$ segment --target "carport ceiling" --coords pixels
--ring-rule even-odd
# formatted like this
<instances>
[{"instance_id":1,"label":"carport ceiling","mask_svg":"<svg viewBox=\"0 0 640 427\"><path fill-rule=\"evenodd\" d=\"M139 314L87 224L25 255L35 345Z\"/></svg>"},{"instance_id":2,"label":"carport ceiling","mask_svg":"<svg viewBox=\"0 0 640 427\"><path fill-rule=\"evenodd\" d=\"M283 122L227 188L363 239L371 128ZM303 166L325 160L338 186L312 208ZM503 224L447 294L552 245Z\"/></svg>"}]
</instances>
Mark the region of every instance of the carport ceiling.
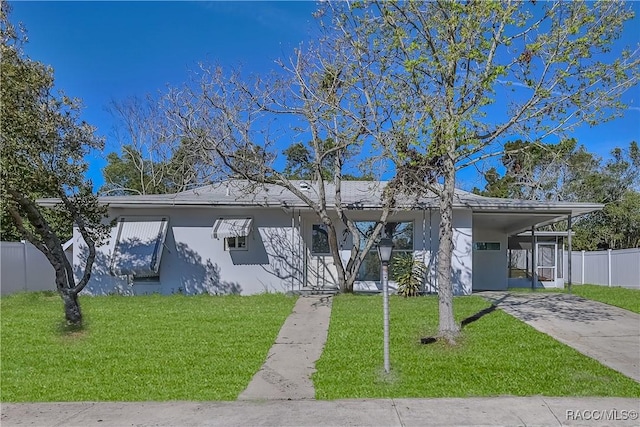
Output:
<instances>
[{"instance_id":1,"label":"carport ceiling","mask_svg":"<svg viewBox=\"0 0 640 427\"><path fill-rule=\"evenodd\" d=\"M549 212L540 213L526 212L521 213L505 212L473 212L473 227L488 229L504 232L510 235L518 233L529 229L533 226L537 227L560 221L567 218L570 213L556 212L553 213Z\"/></svg>"}]
</instances>

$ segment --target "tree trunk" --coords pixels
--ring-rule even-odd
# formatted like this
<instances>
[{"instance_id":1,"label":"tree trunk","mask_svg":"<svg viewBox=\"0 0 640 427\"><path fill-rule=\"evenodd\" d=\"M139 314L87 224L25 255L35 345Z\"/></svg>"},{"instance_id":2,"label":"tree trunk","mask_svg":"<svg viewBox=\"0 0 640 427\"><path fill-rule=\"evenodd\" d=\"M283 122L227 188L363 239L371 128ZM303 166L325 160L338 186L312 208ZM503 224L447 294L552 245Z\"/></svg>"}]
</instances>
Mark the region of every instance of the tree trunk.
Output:
<instances>
[{"instance_id":1,"label":"tree trunk","mask_svg":"<svg viewBox=\"0 0 640 427\"><path fill-rule=\"evenodd\" d=\"M439 336L446 339L451 343L455 343L455 339L460 335L460 329L455 320L453 310L453 294L452 271L451 265L453 252L453 205L455 189L455 170L453 166L453 162L450 157L445 155L445 170L443 190L440 196L440 210L441 216L439 228L439 244L437 266L437 277L439 304Z\"/></svg>"},{"instance_id":2,"label":"tree trunk","mask_svg":"<svg viewBox=\"0 0 640 427\"><path fill-rule=\"evenodd\" d=\"M353 293L354 291L354 285L356 277L356 275L352 274L345 274L344 283L345 292L348 293Z\"/></svg>"},{"instance_id":3,"label":"tree trunk","mask_svg":"<svg viewBox=\"0 0 640 427\"><path fill-rule=\"evenodd\" d=\"M59 293L63 301L64 306L65 318L68 325L79 329L82 325L82 315L78 300L78 290L75 289L75 284L73 276L69 277L66 267L68 263L65 258L61 263L57 258L54 266L56 273L56 285Z\"/></svg>"},{"instance_id":4,"label":"tree trunk","mask_svg":"<svg viewBox=\"0 0 640 427\"><path fill-rule=\"evenodd\" d=\"M75 327L82 327L82 316L78 300L78 295L73 292L62 292L61 294L64 304L65 317L68 325Z\"/></svg>"},{"instance_id":5,"label":"tree trunk","mask_svg":"<svg viewBox=\"0 0 640 427\"><path fill-rule=\"evenodd\" d=\"M323 223L327 226L328 232L328 241L333 260L336 267L337 276L339 287L341 293L353 293L353 281L349 281L347 280L342 259L340 255L340 248L335 228L329 218L323 218Z\"/></svg>"}]
</instances>

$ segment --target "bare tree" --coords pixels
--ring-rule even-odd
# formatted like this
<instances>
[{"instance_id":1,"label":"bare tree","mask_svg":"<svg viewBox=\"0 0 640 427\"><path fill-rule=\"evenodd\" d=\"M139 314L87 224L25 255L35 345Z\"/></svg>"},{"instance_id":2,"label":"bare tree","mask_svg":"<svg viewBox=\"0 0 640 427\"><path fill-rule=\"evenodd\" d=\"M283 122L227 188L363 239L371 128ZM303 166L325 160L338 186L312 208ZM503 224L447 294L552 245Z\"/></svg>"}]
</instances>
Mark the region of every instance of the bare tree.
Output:
<instances>
[{"instance_id":1,"label":"bare tree","mask_svg":"<svg viewBox=\"0 0 640 427\"><path fill-rule=\"evenodd\" d=\"M456 171L503 153L506 137L544 143L552 136L561 135L581 124L595 124L618 115L624 106L619 95L638 83L638 49L624 50L614 44L623 30L623 24L634 15L623 2L524 2L516 1L486 2L480 1L376 2L338 3L325 4L324 16L344 37L358 55L355 61L366 60L372 73L379 75L381 93L377 99L393 110L390 130L399 137L389 139L387 149L396 166L395 186L417 195L433 193L439 197L440 220L437 276L439 291L439 334L453 342L460 332L453 315L452 280L452 220Z\"/></svg>"},{"instance_id":2,"label":"bare tree","mask_svg":"<svg viewBox=\"0 0 640 427\"><path fill-rule=\"evenodd\" d=\"M107 164L103 170L105 183L99 192L108 195L137 194L161 194L174 193L212 182L210 159L199 157L200 153L193 152L188 149L188 141L181 139L167 139L165 130L168 124L158 99L149 95L144 98L133 97L111 102L109 109L115 120L114 134L120 153L113 152L107 155Z\"/></svg>"},{"instance_id":3,"label":"bare tree","mask_svg":"<svg viewBox=\"0 0 640 427\"><path fill-rule=\"evenodd\" d=\"M175 88L167 95L165 106L174 128L180 131L173 137L188 140L190 151L214 158L218 175L241 178L254 185L274 184L284 187L294 194L315 213L328 230L328 240L341 292L351 292L364 257L374 244L395 203L394 192L390 187L382 190L381 209L374 232L364 240L342 199L341 189L345 171L354 171L354 163L363 164L362 157L373 162L369 151L377 141L388 137L384 124L388 117L383 117L384 111L376 102L376 90L380 82L375 75L368 74L365 64L356 62L350 47L332 33L327 33L317 45L298 50L288 62L279 62L280 72L264 77L244 77L238 72L225 73L220 67L202 66L185 87ZM304 147L306 167L315 192L314 196L305 191L278 166L278 147ZM354 240L349 260L345 264L341 258L338 235L339 226L350 232Z\"/></svg>"}]
</instances>

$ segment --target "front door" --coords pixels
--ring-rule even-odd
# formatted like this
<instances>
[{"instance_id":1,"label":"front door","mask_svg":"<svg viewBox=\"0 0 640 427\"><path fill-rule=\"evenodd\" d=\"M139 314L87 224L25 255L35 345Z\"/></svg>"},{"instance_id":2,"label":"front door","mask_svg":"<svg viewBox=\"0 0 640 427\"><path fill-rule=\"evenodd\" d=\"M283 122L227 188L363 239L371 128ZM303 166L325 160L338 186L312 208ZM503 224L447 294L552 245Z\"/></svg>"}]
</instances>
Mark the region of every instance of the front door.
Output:
<instances>
[{"instance_id":1,"label":"front door","mask_svg":"<svg viewBox=\"0 0 640 427\"><path fill-rule=\"evenodd\" d=\"M556 287L556 275L557 267L556 263L557 257L556 255L557 251L557 243L537 243L537 266L536 271L538 279L545 287Z\"/></svg>"}]
</instances>

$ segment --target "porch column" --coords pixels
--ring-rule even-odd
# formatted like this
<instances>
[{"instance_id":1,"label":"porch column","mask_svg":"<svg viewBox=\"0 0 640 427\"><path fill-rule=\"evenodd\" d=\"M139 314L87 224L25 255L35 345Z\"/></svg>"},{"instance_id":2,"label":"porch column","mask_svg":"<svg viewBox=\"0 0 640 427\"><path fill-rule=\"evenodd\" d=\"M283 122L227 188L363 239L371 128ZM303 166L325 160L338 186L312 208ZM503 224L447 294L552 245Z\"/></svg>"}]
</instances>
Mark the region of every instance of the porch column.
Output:
<instances>
[{"instance_id":1,"label":"porch column","mask_svg":"<svg viewBox=\"0 0 640 427\"><path fill-rule=\"evenodd\" d=\"M568 216L568 227L567 225L568 233L568 258L567 262L568 268L568 273L567 277L568 285L568 293L571 294L572 278L572 216L570 213Z\"/></svg>"},{"instance_id":2,"label":"porch column","mask_svg":"<svg viewBox=\"0 0 640 427\"><path fill-rule=\"evenodd\" d=\"M536 243L535 230L535 226L532 226L531 231L531 243L532 247L531 256L531 289L535 291L536 271L537 267L536 252Z\"/></svg>"}]
</instances>

